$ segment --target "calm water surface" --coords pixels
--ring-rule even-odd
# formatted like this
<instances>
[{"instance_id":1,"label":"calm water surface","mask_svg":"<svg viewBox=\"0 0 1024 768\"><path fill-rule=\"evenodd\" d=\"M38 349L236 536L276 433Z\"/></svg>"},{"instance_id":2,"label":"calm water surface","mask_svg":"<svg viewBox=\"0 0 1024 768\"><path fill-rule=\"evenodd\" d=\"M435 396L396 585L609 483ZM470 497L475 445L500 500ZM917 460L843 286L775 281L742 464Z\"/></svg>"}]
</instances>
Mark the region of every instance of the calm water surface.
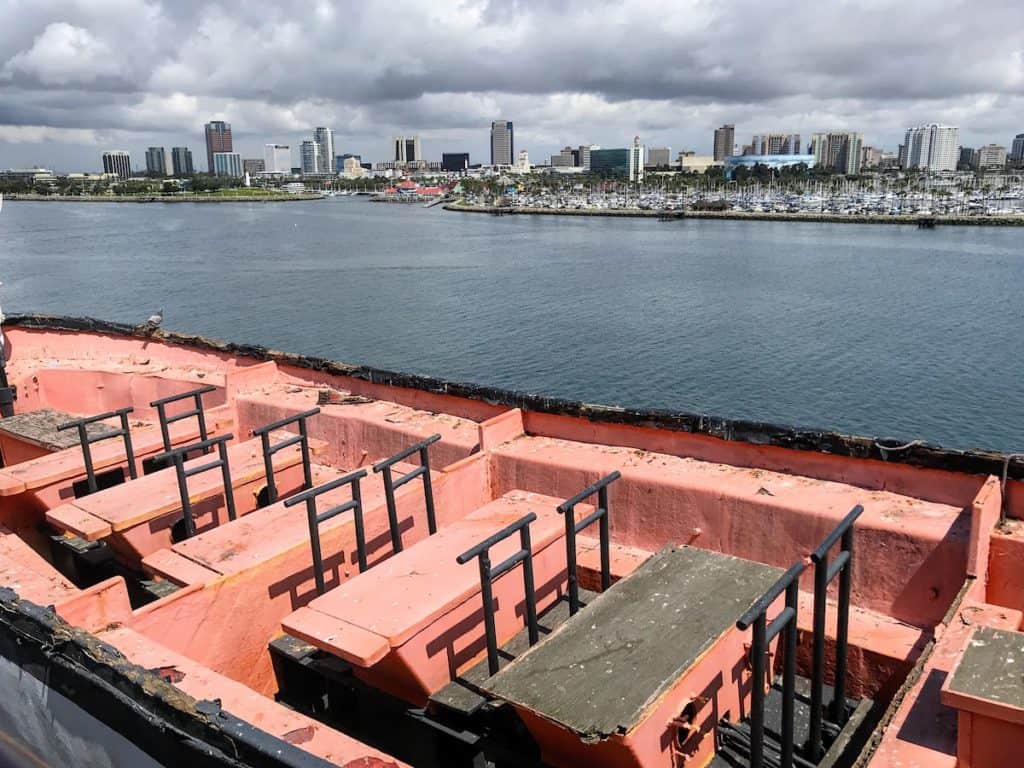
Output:
<instances>
[{"instance_id":1,"label":"calm water surface","mask_svg":"<svg viewBox=\"0 0 1024 768\"><path fill-rule=\"evenodd\" d=\"M1021 289L1024 284L1024 232L1015 229L939 228L792 223L482 216L370 203L364 199L337 199L310 203L196 205L7 203L0 215L0 297L4 310L86 315L133 323L164 307L166 328L359 363L593 402L678 409L875 435L927 439L950 447L1024 450L1024 342Z\"/></svg>"}]
</instances>

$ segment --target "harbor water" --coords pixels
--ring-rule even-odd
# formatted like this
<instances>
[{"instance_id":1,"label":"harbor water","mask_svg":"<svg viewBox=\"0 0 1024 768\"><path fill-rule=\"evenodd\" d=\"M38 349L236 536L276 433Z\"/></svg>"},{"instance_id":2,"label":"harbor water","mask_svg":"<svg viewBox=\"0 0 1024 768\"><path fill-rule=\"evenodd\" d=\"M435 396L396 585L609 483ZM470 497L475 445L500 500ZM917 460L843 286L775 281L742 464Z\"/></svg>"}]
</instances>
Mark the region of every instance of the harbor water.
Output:
<instances>
[{"instance_id":1,"label":"harbor water","mask_svg":"<svg viewBox=\"0 0 1024 768\"><path fill-rule=\"evenodd\" d=\"M681 410L878 436L925 440L949 447L1024 451L1024 301L1024 249L1019 228L955 227L921 230L911 226L700 220L623 219L478 215L339 198L305 203L191 205L10 202L0 216L0 303L4 310L86 315L136 324L162 307L166 328L380 367L605 404Z\"/></svg>"}]
</instances>

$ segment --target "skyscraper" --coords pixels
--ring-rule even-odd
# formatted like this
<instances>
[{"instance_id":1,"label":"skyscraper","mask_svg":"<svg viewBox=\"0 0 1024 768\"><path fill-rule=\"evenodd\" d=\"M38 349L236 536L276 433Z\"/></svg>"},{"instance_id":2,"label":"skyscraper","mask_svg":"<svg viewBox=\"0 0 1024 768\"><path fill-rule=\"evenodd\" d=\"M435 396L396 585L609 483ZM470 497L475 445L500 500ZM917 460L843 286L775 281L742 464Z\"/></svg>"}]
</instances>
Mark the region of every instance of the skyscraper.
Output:
<instances>
[{"instance_id":1,"label":"skyscraper","mask_svg":"<svg viewBox=\"0 0 1024 768\"><path fill-rule=\"evenodd\" d=\"M232 133L230 124L220 121L211 121L205 125L205 137L209 172L215 174L214 153L229 153L233 151Z\"/></svg>"},{"instance_id":2,"label":"skyscraper","mask_svg":"<svg viewBox=\"0 0 1024 768\"><path fill-rule=\"evenodd\" d=\"M733 154L735 139L735 124L726 124L714 131L714 146L713 155L715 161L721 161Z\"/></svg>"},{"instance_id":3,"label":"skyscraper","mask_svg":"<svg viewBox=\"0 0 1024 768\"><path fill-rule=\"evenodd\" d=\"M932 123L907 129L904 142L901 148L900 167L904 169L924 169L934 171L951 171L956 169L958 159L959 131L958 127Z\"/></svg>"},{"instance_id":4,"label":"skyscraper","mask_svg":"<svg viewBox=\"0 0 1024 768\"><path fill-rule=\"evenodd\" d=\"M123 179L128 179L131 175L131 166L129 153L125 151L108 151L103 153L102 157L103 169L104 173L111 173L116 174Z\"/></svg>"},{"instance_id":5,"label":"skyscraper","mask_svg":"<svg viewBox=\"0 0 1024 768\"><path fill-rule=\"evenodd\" d=\"M317 172L326 174L335 172L332 166L334 162L334 133L333 129L324 127L317 127L314 131L313 139L317 143L319 150Z\"/></svg>"},{"instance_id":6,"label":"skyscraper","mask_svg":"<svg viewBox=\"0 0 1024 768\"><path fill-rule=\"evenodd\" d=\"M815 157L815 165L821 167L828 168L847 175L855 175L861 171L863 135L859 133L849 132L823 132L812 134L811 140L811 150Z\"/></svg>"},{"instance_id":7,"label":"skyscraper","mask_svg":"<svg viewBox=\"0 0 1024 768\"><path fill-rule=\"evenodd\" d=\"M1011 161L1017 164L1024 163L1024 133L1017 134L1012 143L1010 157Z\"/></svg>"},{"instance_id":8,"label":"skyscraper","mask_svg":"<svg viewBox=\"0 0 1024 768\"><path fill-rule=\"evenodd\" d=\"M170 175L170 169L168 165L164 147L149 147L145 154L146 169L147 174L154 175L166 176Z\"/></svg>"},{"instance_id":9,"label":"skyscraper","mask_svg":"<svg viewBox=\"0 0 1024 768\"><path fill-rule=\"evenodd\" d=\"M172 150L172 158L173 172L176 177L187 177L195 174L192 153L187 147L174 147Z\"/></svg>"},{"instance_id":10,"label":"skyscraper","mask_svg":"<svg viewBox=\"0 0 1024 768\"><path fill-rule=\"evenodd\" d=\"M514 142L513 123L509 121L493 121L491 127L491 165L511 165L515 154L514 149Z\"/></svg>"},{"instance_id":11,"label":"skyscraper","mask_svg":"<svg viewBox=\"0 0 1024 768\"><path fill-rule=\"evenodd\" d=\"M289 145L271 144L265 144L264 161L265 171L269 173L287 174L291 172L291 154Z\"/></svg>"},{"instance_id":12,"label":"skyscraper","mask_svg":"<svg viewBox=\"0 0 1024 768\"><path fill-rule=\"evenodd\" d=\"M641 144L638 136L636 136L632 146L629 151L629 157L628 178L631 183L642 183L644 179L645 151L645 147Z\"/></svg>"},{"instance_id":13,"label":"skyscraper","mask_svg":"<svg viewBox=\"0 0 1024 768\"><path fill-rule=\"evenodd\" d=\"M755 135L752 140L753 154L758 155L781 155L800 154L800 134L783 134L775 134Z\"/></svg>"},{"instance_id":14,"label":"skyscraper","mask_svg":"<svg viewBox=\"0 0 1024 768\"><path fill-rule=\"evenodd\" d=\"M319 154L320 150L320 146L316 141L310 140L305 140L301 143L300 150L301 173L305 175L319 173L319 169L321 165Z\"/></svg>"},{"instance_id":15,"label":"skyscraper","mask_svg":"<svg viewBox=\"0 0 1024 768\"><path fill-rule=\"evenodd\" d=\"M401 164L410 164L422 160L420 141L420 136L413 136L409 137L393 137L394 155L394 162Z\"/></svg>"}]
</instances>

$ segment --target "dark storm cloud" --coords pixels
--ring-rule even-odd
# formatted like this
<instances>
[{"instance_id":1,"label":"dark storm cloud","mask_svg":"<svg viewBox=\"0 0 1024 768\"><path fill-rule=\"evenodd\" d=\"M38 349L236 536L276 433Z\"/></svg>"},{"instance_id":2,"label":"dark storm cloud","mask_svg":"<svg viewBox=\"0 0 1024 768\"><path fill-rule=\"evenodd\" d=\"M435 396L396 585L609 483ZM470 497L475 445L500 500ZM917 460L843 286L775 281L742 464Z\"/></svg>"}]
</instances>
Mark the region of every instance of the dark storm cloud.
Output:
<instances>
[{"instance_id":1,"label":"dark storm cloud","mask_svg":"<svg viewBox=\"0 0 1024 768\"><path fill-rule=\"evenodd\" d=\"M1017 127L1024 90L1024 45L1017 33L1024 14L1016 2L850 0L820 4L735 0L670 2L543 0L366 3L317 0L291 4L258 0L205 3L189 0L0 0L0 141L26 141L29 126L90 131L143 144L154 135L194 135L206 118L227 117L241 136L272 138L299 134L315 124L332 124L348 143L379 141L393 131L419 131L429 138L479 142L486 124L495 117L514 117L518 137L540 150L571 141L622 141L637 131L652 132L651 142L691 144L706 151L711 129L722 121L743 123L740 135L774 129L813 130L844 126L865 131L868 141L892 143L905 125L925 120L957 121L966 133L1005 142Z\"/></svg>"}]
</instances>

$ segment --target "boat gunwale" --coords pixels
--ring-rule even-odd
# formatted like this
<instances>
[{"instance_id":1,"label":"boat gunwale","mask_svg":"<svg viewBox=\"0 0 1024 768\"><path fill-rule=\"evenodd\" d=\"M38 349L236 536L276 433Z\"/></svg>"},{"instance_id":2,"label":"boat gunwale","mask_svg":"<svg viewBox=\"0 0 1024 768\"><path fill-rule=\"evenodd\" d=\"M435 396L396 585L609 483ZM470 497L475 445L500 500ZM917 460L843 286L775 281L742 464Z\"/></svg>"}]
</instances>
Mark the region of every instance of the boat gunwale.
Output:
<instances>
[{"instance_id":1,"label":"boat gunwale","mask_svg":"<svg viewBox=\"0 0 1024 768\"><path fill-rule=\"evenodd\" d=\"M596 404L562 398L330 360L325 358L275 350L259 345L228 342L197 335L159 329L155 331L126 324L86 317L72 317L16 312L3 317L3 327L91 333L148 340L297 367L366 381L372 384L425 391L544 414L580 418L597 423L667 430L764 447L772 447L976 475L991 475L1012 480L1024 480L1024 455L985 449L950 449L924 441L851 435L831 430L792 426L763 421L719 417L703 413L652 408L642 409Z\"/></svg>"}]
</instances>

